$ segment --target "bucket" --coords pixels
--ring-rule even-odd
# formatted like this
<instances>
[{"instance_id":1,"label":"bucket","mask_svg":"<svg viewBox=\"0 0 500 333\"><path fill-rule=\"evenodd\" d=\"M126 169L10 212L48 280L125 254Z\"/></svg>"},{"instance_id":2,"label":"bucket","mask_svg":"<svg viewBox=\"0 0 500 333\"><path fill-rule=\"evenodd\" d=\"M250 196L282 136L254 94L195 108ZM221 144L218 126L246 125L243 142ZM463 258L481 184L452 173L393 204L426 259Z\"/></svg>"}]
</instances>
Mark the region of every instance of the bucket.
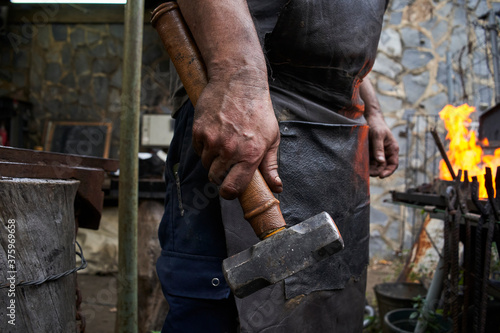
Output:
<instances>
[{"instance_id":1,"label":"bucket","mask_svg":"<svg viewBox=\"0 0 500 333\"><path fill-rule=\"evenodd\" d=\"M420 283L396 282L394 283L384 283L375 285L374 290L377 301L379 318L383 319L388 312L395 309L408 308L413 308L414 301L413 299L418 296L425 297L427 293L427 289Z\"/></svg>"},{"instance_id":2,"label":"bucket","mask_svg":"<svg viewBox=\"0 0 500 333\"><path fill-rule=\"evenodd\" d=\"M384 333L413 333L417 325L418 319L418 315L414 315L414 317L410 318L412 314L418 312L412 308L408 308L406 309L398 309L390 311L385 315L384 320ZM445 320L442 316L435 314L432 325L427 325L425 332L432 333L444 333L451 332L452 325L449 319Z\"/></svg>"}]
</instances>

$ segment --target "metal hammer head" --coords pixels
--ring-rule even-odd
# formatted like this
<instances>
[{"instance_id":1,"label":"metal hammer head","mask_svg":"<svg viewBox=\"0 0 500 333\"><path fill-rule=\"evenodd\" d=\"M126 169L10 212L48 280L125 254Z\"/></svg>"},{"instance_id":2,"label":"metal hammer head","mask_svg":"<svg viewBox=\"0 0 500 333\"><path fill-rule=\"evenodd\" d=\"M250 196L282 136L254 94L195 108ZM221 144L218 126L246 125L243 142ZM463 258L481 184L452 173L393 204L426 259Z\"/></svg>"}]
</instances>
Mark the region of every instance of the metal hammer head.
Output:
<instances>
[{"instance_id":1,"label":"metal hammer head","mask_svg":"<svg viewBox=\"0 0 500 333\"><path fill-rule=\"evenodd\" d=\"M225 278L234 294L238 297L243 298L267 286L280 281L342 250L344 246L343 240L333 220L328 213L323 212L292 227L278 233L254 245L248 249L228 258L223 261L223 270Z\"/></svg>"}]
</instances>

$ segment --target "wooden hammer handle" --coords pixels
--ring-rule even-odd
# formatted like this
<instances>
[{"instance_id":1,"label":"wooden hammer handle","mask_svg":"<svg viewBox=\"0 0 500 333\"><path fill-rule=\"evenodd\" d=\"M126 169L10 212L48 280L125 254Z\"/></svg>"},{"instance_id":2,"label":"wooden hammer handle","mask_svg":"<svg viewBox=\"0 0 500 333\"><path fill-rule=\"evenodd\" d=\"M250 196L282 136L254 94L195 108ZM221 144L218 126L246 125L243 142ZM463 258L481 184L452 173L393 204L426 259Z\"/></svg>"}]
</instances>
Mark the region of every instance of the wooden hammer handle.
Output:
<instances>
[{"instance_id":1,"label":"wooden hammer handle","mask_svg":"<svg viewBox=\"0 0 500 333\"><path fill-rule=\"evenodd\" d=\"M152 13L152 24L157 31L173 63L191 101L195 107L202 91L208 83L205 64L190 32L175 1L168 1L158 6ZM247 188L239 198L246 219L251 225L257 236L262 239L285 227L286 225L279 206L279 201L275 198L258 169Z\"/></svg>"}]
</instances>

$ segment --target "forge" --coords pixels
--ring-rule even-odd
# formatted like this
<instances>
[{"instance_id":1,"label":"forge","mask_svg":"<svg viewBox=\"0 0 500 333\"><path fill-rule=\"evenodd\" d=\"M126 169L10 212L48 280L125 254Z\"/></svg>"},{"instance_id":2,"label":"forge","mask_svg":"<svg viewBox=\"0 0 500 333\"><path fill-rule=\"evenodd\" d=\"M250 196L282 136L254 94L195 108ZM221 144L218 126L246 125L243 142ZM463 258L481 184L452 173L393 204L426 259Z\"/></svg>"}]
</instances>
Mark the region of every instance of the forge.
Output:
<instances>
[{"instance_id":1,"label":"forge","mask_svg":"<svg viewBox=\"0 0 500 333\"><path fill-rule=\"evenodd\" d=\"M486 130L475 127L478 122L473 122L469 116L474 110L466 104L460 107L446 106L439 114L444 121L446 132L437 132L441 121L435 116L417 116L408 120L413 122L408 126L405 168L406 187L405 191L392 191L390 202L424 212L429 216L442 220L444 240L440 253L439 260L427 295L423 313L436 310L437 305L441 304L443 311L453 322L453 332L459 332L462 326L468 331L485 332L491 324L491 314L487 323L487 314L491 309L490 299L500 300L500 276L491 270L492 255L499 256L498 249L500 242L500 196L498 192L500 188L500 148L490 145L487 134L497 135L499 126L496 122L497 131L492 130L491 126ZM427 231L425 229L413 243L418 244ZM498 117L490 110L487 117ZM494 112L498 113L500 108L495 106ZM478 124L492 124L484 121ZM482 133L479 139L476 132ZM499 144L495 138L492 143ZM421 331L422 327L417 327L417 331Z\"/></svg>"}]
</instances>

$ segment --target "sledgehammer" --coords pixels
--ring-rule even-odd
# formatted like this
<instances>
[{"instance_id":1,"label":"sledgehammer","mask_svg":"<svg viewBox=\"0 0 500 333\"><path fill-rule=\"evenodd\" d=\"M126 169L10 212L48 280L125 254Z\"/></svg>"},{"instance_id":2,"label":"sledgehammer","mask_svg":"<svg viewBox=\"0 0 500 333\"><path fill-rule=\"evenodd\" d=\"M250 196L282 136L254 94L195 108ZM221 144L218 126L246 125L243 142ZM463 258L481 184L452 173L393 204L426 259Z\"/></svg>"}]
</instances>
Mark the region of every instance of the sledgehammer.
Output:
<instances>
[{"instance_id":1,"label":"sledgehammer","mask_svg":"<svg viewBox=\"0 0 500 333\"><path fill-rule=\"evenodd\" d=\"M344 246L342 238L332 218L325 211L292 227L287 228L279 206L279 201L275 198L259 171L257 170L247 188L239 198L245 217L261 241L255 245L223 261L223 271L228 284L235 295L241 298L249 295L267 286L280 281L340 251ZM199 96L208 82L204 63L176 2L170 1L158 6L152 13L152 23L162 40L192 103L196 105Z\"/></svg>"}]
</instances>

